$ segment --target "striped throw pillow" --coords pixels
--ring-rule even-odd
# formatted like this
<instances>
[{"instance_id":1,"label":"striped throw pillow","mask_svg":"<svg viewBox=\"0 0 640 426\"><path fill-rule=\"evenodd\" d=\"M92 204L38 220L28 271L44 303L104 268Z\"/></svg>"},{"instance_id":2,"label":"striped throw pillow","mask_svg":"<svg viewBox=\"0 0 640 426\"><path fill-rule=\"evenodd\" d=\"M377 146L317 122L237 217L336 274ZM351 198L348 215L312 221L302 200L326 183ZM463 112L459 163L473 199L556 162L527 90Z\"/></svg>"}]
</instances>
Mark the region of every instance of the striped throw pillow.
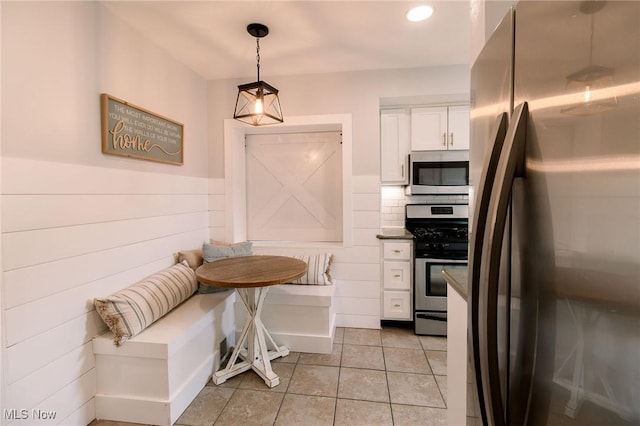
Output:
<instances>
[{"instance_id":1,"label":"striped throw pillow","mask_svg":"<svg viewBox=\"0 0 640 426\"><path fill-rule=\"evenodd\" d=\"M307 272L300 278L292 282L292 284L307 285L321 285L325 286L333 284L332 278L330 274L330 269L333 259L333 255L329 253L322 253L324 254L319 254L307 256L291 256L297 259L303 260L308 266Z\"/></svg>"},{"instance_id":2,"label":"striped throw pillow","mask_svg":"<svg viewBox=\"0 0 640 426\"><path fill-rule=\"evenodd\" d=\"M97 311L114 335L114 344L118 346L143 330L193 294L197 288L195 273L186 262L182 262L155 274L135 284L105 298L95 298L94 305Z\"/></svg>"}]
</instances>

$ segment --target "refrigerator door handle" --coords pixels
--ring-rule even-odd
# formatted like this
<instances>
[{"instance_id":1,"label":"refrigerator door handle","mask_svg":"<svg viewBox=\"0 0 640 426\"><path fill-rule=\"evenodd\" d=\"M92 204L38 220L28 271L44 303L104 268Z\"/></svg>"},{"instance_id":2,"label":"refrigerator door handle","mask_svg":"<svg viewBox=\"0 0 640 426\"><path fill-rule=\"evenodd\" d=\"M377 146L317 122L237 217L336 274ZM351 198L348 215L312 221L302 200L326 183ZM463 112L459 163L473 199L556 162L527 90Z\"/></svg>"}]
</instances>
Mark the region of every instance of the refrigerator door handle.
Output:
<instances>
[{"instance_id":1,"label":"refrigerator door handle","mask_svg":"<svg viewBox=\"0 0 640 426\"><path fill-rule=\"evenodd\" d=\"M482 259L482 251L486 224L487 214L493 181L507 131L508 119L508 114L504 112L496 117L491 136L491 149L485 157L477 190L472 227L472 239L469 252L469 271L468 286L469 290L468 301L468 312L470 325L469 336L470 359L474 366L475 380L479 402L480 414L484 424L488 424L486 416L485 402L481 384L483 383L481 376L480 353L478 334L478 305L480 289L480 267Z\"/></svg>"},{"instance_id":2,"label":"refrigerator door handle","mask_svg":"<svg viewBox=\"0 0 640 426\"><path fill-rule=\"evenodd\" d=\"M511 121L497 167L489 204L483 250L485 257L481 263L480 278L483 285L479 293L479 321L478 328L482 385L488 424L499 426L506 425L505 410L502 398L499 366L498 341L498 291L502 246L514 179L524 173L524 160L528 113L528 105L525 101L514 109Z\"/></svg>"}]
</instances>

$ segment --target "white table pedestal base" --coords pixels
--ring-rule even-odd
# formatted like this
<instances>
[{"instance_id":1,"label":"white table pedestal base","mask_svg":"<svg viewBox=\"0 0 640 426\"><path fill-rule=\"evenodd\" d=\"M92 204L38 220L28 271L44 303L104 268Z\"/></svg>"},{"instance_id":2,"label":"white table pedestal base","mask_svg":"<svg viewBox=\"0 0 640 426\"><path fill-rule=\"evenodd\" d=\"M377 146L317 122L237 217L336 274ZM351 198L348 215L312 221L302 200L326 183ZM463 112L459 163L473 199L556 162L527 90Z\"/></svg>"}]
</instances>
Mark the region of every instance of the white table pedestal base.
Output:
<instances>
[{"instance_id":1,"label":"white table pedestal base","mask_svg":"<svg viewBox=\"0 0 640 426\"><path fill-rule=\"evenodd\" d=\"M246 307L249 314L239 339L231 356L225 368L213 374L212 380L216 384L222 384L228 379L251 369L255 371L271 389L279 384L279 377L273 372L270 360L290 354L286 346L278 346L266 329L260 318L263 305L269 287L257 287L255 288L236 288L237 292ZM271 344L272 350L268 349L267 343Z\"/></svg>"}]
</instances>

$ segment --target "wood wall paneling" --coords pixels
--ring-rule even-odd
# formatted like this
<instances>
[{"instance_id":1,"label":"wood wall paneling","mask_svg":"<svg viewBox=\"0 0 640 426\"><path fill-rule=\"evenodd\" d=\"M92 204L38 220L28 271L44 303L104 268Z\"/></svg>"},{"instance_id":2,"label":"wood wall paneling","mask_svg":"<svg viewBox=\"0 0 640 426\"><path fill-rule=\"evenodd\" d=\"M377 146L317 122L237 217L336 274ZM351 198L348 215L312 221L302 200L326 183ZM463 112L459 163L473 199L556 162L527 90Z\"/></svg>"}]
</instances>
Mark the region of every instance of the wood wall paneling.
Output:
<instances>
[{"instance_id":1,"label":"wood wall paneling","mask_svg":"<svg viewBox=\"0 0 640 426\"><path fill-rule=\"evenodd\" d=\"M208 194L209 186L209 179L175 174L156 173L122 169L115 169L68 163L61 163L13 157L2 157L2 174L10 179L2 179L1 186L3 195L12 194L76 194L80 195L99 194Z\"/></svg>"},{"instance_id":2,"label":"wood wall paneling","mask_svg":"<svg viewBox=\"0 0 640 426\"><path fill-rule=\"evenodd\" d=\"M208 225L208 212L196 212L167 216L161 216L139 219L124 220L112 222L24 231L3 234L3 266L5 270L10 270L90 253L163 237L192 231L198 229L206 229Z\"/></svg>"},{"instance_id":3,"label":"wood wall paneling","mask_svg":"<svg viewBox=\"0 0 640 426\"><path fill-rule=\"evenodd\" d=\"M6 403L8 407L43 407L42 402L64 388L68 384L73 382L94 368L95 362L91 343L90 341L44 367L7 386ZM66 401L62 406L67 405ZM56 409L55 406L49 409Z\"/></svg>"},{"instance_id":4,"label":"wood wall paneling","mask_svg":"<svg viewBox=\"0 0 640 426\"><path fill-rule=\"evenodd\" d=\"M74 425L83 426L89 424L95 416L95 407L93 403L96 390L96 378L95 369L92 369L83 374L77 379L68 384L50 397L43 401L37 404L37 409L56 412L56 423L62 425L69 426ZM88 409L94 410L89 413Z\"/></svg>"},{"instance_id":5,"label":"wood wall paneling","mask_svg":"<svg viewBox=\"0 0 640 426\"><path fill-rule=\"evenodd\" d=\"M359 281L341 280L336 289L336 297L353 298L357 298L363 295L374 296L377 292L377 297L379 301L380 283L377 281Z\"/></svg>"},{"instance_id":6,"label":"wood wall paneling","mask_svg":"<svg viewBox=\"0 0 640 426\"><path fill-rule=\"evenodd\" d=\"M3 294L6 386L5 406L56 411L56 423L87 425L94 417L95 374L91 338L107 328L93 309L93 298L107 295L173 264L177 251L199 247L210 234L209 179L123 170L2 157L2 196Z\"/></svg>"},{"instance_id":7,"label":"wood wall paneling","mask_svg":"<svg viewBox=\"0 0 640 426\"><path fill-rule=\"evenodd\" d=\"M372 229L379 230L380 226L380 215L379 211L354 211L353 215L354 217L353 223L355 228L367 228Z\"/></svg>"},{"instance_id":8,"label":"wood wall paneling","mask_svg":"<svg viewBox=\"0 0 640 426\"><path fill-rule=\"evenodd\" d=\"M106 330L106 326L97 313L93 310L40 334L27 339L6 349L6 382L10 384L53 362L76 348L89 342L95 336Z\"/></svg>"},{"instance_id":9,"label":"wood wall paneling","mask_svg":"<svg viewBox=\"0 0 640 426\"><path fill-rule=\"evenodd\" d=\"M125 271L161 260L165 261L171 253L181 250L199 247L206 238L203 238L203 229L197 230L113 248L13 270L4 272L5 309L9 309L25 303L64 291L97 280ZM126 286L124 279L121 286Z\"/></svg>"}]
</instances>

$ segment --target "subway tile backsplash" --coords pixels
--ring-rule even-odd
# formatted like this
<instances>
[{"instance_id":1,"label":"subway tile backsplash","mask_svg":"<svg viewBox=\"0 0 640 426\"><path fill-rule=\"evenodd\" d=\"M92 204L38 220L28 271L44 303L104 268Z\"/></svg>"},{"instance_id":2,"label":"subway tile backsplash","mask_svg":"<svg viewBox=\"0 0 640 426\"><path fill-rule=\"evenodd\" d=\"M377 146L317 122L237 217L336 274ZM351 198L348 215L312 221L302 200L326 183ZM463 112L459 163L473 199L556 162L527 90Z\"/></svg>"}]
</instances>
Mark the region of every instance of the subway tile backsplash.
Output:
<instances>
[{"instance_id":1,"label":"subway tile backsplash","mask_svg":"<svg viewBox=\"0 0 640 426\"><path fill-rule=\"evenodd\" d=\"M468 196L464 195L411 195L406 193L406 187L400 186L381 186L381 227L404 227L405 204L467 204L468 202Z\"/></svg>"}]
</instances>

